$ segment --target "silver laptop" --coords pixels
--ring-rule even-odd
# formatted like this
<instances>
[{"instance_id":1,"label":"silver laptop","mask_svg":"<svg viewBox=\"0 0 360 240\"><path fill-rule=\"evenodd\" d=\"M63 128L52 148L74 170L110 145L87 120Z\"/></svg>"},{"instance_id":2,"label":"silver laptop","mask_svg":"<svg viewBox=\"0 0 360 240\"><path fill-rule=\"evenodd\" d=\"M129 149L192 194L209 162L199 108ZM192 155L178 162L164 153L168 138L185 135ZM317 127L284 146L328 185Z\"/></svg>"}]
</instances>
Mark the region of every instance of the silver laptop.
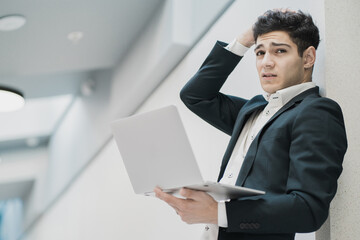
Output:
<instances>
[{"instance_id":1,"label":"silver laptop","mask_svg":"<svg viewBox=\"0 0 360 240\"><path fill-rule=\"evenodd\" d=\"M247 188L222 184L216 182L204 181L195 158L189 141L176 106L168 106L163 108L140 114L117 120L111 124L113 134L121 155L135 193L146 195L154 195L153 191L156 186L160 187L163 191L175 194L183 187L196 190L205 191L217 200L222 200L233 199L246 196L265 194L266 192Z\"/></svg>"}]
</instances>

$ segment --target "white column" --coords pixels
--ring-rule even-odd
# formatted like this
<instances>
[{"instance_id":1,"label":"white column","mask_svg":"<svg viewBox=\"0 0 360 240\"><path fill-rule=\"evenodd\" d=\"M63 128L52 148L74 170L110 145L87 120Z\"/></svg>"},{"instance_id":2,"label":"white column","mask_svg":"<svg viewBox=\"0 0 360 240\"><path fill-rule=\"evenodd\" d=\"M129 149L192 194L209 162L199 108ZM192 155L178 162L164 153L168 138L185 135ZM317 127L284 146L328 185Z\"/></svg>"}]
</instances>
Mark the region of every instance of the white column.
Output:
<instances>
[{"instance_id":1,"label":"white column","mask_svg":"<svg viewBox=\"0 0 360 240\"><path fill-rule=\"evenodd\" d=\"M360 10L360 2L357 0L325 0L326 40L326 89L327 97L334 99L339 103L343 110L348 139L348 148L343 165L344 169L339 181L339 185L338 192L331 206L330 215L330 227L325 227L317 236L317 240L328 240L324 231L330 231L330 236L331 240L349 240L358 239L360 235L359 221L360 219L360 151L360 128L358 122L360 118L360 62L359 58L360 54L360 49L359 45L360 41L360 16L358 13Z\"/></svg>"}]
</instances>

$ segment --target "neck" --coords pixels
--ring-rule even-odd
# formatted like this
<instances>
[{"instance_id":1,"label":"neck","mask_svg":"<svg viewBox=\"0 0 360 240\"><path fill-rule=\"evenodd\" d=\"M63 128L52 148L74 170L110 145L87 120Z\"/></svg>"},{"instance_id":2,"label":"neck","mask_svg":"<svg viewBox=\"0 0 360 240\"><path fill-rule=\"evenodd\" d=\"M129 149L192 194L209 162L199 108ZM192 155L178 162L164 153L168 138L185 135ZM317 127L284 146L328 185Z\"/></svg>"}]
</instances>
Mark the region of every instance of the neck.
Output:
<instances>
[{"instance_id":1,"label":"neck","mask_svg":"<svg viewBox=\"0 0 360 240\"><path fill-rule=\"evenodd\" d=\"M304 75L304 77L302 83L308 82L312 82L312 69L306 69Z\"/></svg>"}]
</instances>

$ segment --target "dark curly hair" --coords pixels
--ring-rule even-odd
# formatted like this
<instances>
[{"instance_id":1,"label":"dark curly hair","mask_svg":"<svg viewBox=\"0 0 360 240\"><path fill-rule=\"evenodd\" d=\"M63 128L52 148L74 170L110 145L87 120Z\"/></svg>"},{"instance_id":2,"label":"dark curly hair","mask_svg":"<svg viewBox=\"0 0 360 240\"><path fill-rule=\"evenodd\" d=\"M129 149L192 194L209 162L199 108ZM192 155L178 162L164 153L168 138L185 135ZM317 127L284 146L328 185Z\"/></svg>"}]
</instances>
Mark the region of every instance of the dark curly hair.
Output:
<instances>
[{"instance_id":1,"label":"dark curly hair","mask_svg":"<svg viewBox=\"0 0 360 240\"><path fill-rule=\"evenodd\" d=\"M299 56L302 57L303 53L308 47L313 46L316 50L320 41L319 35L319 31L317 27L314 23L311 15L303 13L302 11L293 12L288 10L284 11L278 10L269 10L259 17L253 27L254 38L255 42L259 36L273 31L284 31L288 33L292 41L297 45L298 49Z\"/></svg>"}]
</instances>

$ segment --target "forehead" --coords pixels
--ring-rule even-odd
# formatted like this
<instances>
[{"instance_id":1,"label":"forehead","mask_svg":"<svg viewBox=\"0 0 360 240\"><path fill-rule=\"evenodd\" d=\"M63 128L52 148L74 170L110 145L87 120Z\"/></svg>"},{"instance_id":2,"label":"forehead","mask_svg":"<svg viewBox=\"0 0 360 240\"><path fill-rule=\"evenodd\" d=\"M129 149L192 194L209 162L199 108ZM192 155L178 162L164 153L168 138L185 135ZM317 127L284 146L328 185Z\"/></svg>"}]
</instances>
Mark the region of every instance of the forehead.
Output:
<instances>
[{"instance_id":1,"label":"forehead","mask_svg":"<svg viewBox=\"0 0 360 240\"><path fill-rule=\"evenodd\" d=\"M256 44L259 45L268 45L274 42L277 43L285 43L289 45L294 46L295 44L291 39L288 33L284 31L274 31L272 32L266 33L259 36L258 37L256 41Z\"/></svg>"}]
</instances>

